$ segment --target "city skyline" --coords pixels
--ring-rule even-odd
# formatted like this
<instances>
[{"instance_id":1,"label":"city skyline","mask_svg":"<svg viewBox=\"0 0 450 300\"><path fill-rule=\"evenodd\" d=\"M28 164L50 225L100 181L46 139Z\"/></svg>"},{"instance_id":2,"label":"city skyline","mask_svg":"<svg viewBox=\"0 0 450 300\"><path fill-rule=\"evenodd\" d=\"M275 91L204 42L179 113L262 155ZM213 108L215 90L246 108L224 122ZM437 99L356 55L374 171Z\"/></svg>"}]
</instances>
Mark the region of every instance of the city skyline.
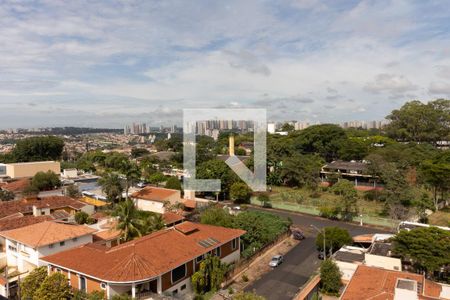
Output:
<instances>
[{"instance_id":1,"label":"city skyline","mask_svg":"<svg viewBox=\"0 0 450 300\"><path fill-rule=\"evenodd\" d=\"M256 1L209 2L139 1L130 3L116 2L100 3L77 1L61 5L56 1L38 1L31 3L7 1L0 8L0 33L3 41L0 64L0 119L2 128L59 126L120 127L135 120L154 120L155 125L181 122L181 108L268 108L270 120L310 119L309 122L339 122L355 119L381 119L408 100L417 99L422 101L450 97L450 42L448 24L450 8L444 0L430 3L408 1L329 1L297 0L275 4Z\"/></svg>"}]
</instances>

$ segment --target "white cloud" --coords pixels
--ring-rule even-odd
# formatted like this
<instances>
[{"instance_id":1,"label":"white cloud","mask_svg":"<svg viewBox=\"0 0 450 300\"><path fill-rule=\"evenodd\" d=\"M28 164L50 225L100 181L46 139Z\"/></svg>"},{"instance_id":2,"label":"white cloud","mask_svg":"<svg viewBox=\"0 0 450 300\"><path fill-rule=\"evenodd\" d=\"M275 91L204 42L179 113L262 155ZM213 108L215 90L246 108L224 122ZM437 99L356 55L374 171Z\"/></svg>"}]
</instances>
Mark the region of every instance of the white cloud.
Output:
<instances>
[{"instance_id":1,"label":"white cloud","mask_svg":"<svg viewBox=\"0 0 450 300\"><path fill-rule=\"evenodd\" d=\"M403 75L399 75L389 74L384 73L382 74L378 74L373 82L368 83L365 87L367 91L375 93L386 92L394 94L399 94L411 91L417 90L419 88L409 80Z\"/></svg>"},{"instance_id":2,"label":"white cloud","mask_svg":"<svg viewBox=\"0 0 450 300\"><path fill-rule=\"evenodd\" d=\"M449 97L450 97L450 82L445 82L439 81L441 82L431 82L429 87L429 91L431 94L440 95L445 95Z\"/></svg>"}]
</instances>

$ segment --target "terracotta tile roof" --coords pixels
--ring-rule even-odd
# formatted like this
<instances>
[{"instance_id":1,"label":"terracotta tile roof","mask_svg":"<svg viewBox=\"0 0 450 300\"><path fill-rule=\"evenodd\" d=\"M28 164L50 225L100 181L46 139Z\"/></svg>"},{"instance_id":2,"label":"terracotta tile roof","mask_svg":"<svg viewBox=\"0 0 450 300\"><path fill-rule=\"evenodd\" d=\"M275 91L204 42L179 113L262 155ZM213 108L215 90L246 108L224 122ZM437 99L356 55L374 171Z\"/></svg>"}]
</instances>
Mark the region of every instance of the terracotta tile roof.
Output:
<instances>
[{"instance_id":1,"label":"terracotta tile roof","mask_svg":"<svg viewBox=\"0 0 450 300\"><path fill-rule=\"evenodd\" d=\"M190 199L186 199L184 202L184 206L188 208L196 208L197 204L198 203L194 200Z\"/></svg>"},{"instance_id":2,"label":"terracotta tile roof","mask_svg":"<svg viewBox=\"0 0 450 300\"><path fill-rule=\"evenodd\" d=\"M25 178L16 180L6 183L0 183L0 188L6 190L13 192L20 192L30 185L30 180L31 179Z\"/></svg>"},{"instance_id":3,"label":"terracotta tile roof","mask_svg":"<svg viewBox=\"0 0 450 300\"><path fill-rule=\"evenodd\" d=\"M23 216L23 215L18 216L16 215L12 215L14 216L4 218L0 220L0 231L5 231L23 227L38 223L44 222L45 221L49 221L53 219L53 217L49 216L36 216L36 217L32 215Z\"/></svg>"},{"instance_id":4,"label":"terracotta tile roof","mask_svg":"<svg viewBox=\"0 0 450 300\"><path fill-rule=\"evenodd\" d=\"M112 229L108 229L100 231L95 232L93 236L95 242L96 241L107 241L114 240L120 237L121 233L121 231L113 228Z\"/></svg>"},{"instance_id":5,"label":"terracotta tile roof","mask_svg":"<svg viewBox=\"0 0 450 300\"><path fill-rule=\"evenodd\" d=\"M46 262L105 281L116 282L128 282L149 279L169 271L211 250L244 234L244 230L226 228L209 225L186 222L171 228L162 230L149 235L120 245L110 249L90 244L42 258ZM211 238L218 242L213 245L204 247L199 243ZM188 228L192 229L188 235L183 233L179 230Z\"/></svg>"},{"instance_id":6,"label":"terracotta tile roof","mask_svg":"<svg viewBox=\"0 0 450 300\"><path fill-rule=\"evenodd\" d=\"M361 234L363 235L358 235L353 237L353 242L358 243L371 243L374 236L374 234Z\"/></svg>"},{"instance_id":7,"label":"terracotta tile roof","mask_svg":"<svg viewBox=\"0 0 450 300\"><path fill-rule=\"evenodd\" d=\"M49 221L43 222L7 231L0 232L0 235L8 239L14 240L29 246L35 248L55 243L77 237L79 237L90 234L96 231L88 226L71 224Z\"/></svg>"},{"instance_id":8,"label":"terracotta tile roof","mask_svg":"<svg viewBox=\"0 0 450 300\"><path fill-rule=\"evenodd\" d=\"M183 221L185 218L182 216L178 214L171 212L167 212L162 215L165 224L168 225L178 222Z\"/></svg>"},{"instance_id":9,"label":"terracotta tile roof","mask_svg":"<svg viewBox=\"0 0 450 300\"><path fill-rule=\"evenodd\" d=\"M146 187L132 194L131 197L145 200L149 200L153 201L164 202L169 200L168 198L174 195L179 194L180 194L180 191L171 189L160 188L152 187Z\"/></svg>"},{"instance_id":10,"label":"terracotta tile roof","mask_svg":"<svg viewBox=\"0 0 450 300\"><path fill-rule=\"evenodd\" d=\"M58 220L67 219L71 216L69 213L62 209L58 210L56 210L51 214L54 219L60 219Z\"/></svg>"},{"instance_id":11,"label":"terracotta tile roof","mask_svg":"<svg viewBox=\"0 0 450 300\"><path fill-rule=\"evenodd\" d=\"M343 294L341 298L343 300L355 300L374 299L393 300L394 298L396 284L398 279L407 279L416 281L419 288L418 294L420 299L424 299L428 297L439 297L441 289L441 285L424 279L424 276L417 274L397 271L393 271L374 267L359 265ZM419 286L423 286L424 282L426 283L422 291Z\"/></svg>"},{"instance_id":12,"label":"terracotta tile roof","mask_svg":"<svg viewBox=\"0 0 450 300\"><path fill-rule=\"evenodd\" d=\"M51 209L57 209L66 207L70 207L76 210L79 210L88 204L84 203L65 196L49 196L45 197L30 199L14 200L12 201L0 202L0 219L10 215L14 214L18 212L25 214L31 214L33 211L33 207L34 205L39 208L43 208L47 207Z\"/></svg>"}]
</instances>

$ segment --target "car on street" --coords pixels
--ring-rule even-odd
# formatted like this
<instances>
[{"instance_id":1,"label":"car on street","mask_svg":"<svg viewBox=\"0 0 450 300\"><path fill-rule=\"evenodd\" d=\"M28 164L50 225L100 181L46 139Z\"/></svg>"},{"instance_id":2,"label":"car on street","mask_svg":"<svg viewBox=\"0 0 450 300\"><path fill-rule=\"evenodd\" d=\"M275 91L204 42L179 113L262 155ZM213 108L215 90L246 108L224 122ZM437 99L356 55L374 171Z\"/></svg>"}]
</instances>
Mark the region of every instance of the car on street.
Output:
<instances>
[{"instance_id":1,"label":"car on street","mask_svg":"<svg viewBox=\"0 0 450 300\"><path fill-rule=\"evenodd\" d=\"M274 268L280 265L283 261L283 256L281 255L275 255L275 257L274 255L269 263L269 266L273 268Z\"/></svg>"},{"instance_id":2,"label":"car on street","mask_svg":"<svg viewBox=\"0 0 450 300\"><path fill-rule=\"evenodd\" d=\"M301 240L305 239L305 237L302 231L298 230L293 230L292 233L292 237L297 240Z\"/></svg>"}]
</instances>

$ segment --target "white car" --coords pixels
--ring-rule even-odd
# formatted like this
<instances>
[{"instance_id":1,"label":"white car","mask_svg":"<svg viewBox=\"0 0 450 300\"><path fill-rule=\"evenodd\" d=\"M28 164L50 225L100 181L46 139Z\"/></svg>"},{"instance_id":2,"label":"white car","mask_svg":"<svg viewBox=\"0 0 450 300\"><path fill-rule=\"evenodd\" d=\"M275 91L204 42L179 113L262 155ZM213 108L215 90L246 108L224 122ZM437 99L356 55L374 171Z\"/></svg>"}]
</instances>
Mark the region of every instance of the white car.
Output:
<instances>
[{"instance_id":1,"label":"white car","mask_svg":"<svg viewBox=\"0 0 450 300\"><path fill-rule=\"evenodd\" d=\"M274 268L280 265L283 261L283 256L281 255L275 255L275 257L274 255L269 263L269 266L273 268Z\"/></svg>"}]
</instances>

